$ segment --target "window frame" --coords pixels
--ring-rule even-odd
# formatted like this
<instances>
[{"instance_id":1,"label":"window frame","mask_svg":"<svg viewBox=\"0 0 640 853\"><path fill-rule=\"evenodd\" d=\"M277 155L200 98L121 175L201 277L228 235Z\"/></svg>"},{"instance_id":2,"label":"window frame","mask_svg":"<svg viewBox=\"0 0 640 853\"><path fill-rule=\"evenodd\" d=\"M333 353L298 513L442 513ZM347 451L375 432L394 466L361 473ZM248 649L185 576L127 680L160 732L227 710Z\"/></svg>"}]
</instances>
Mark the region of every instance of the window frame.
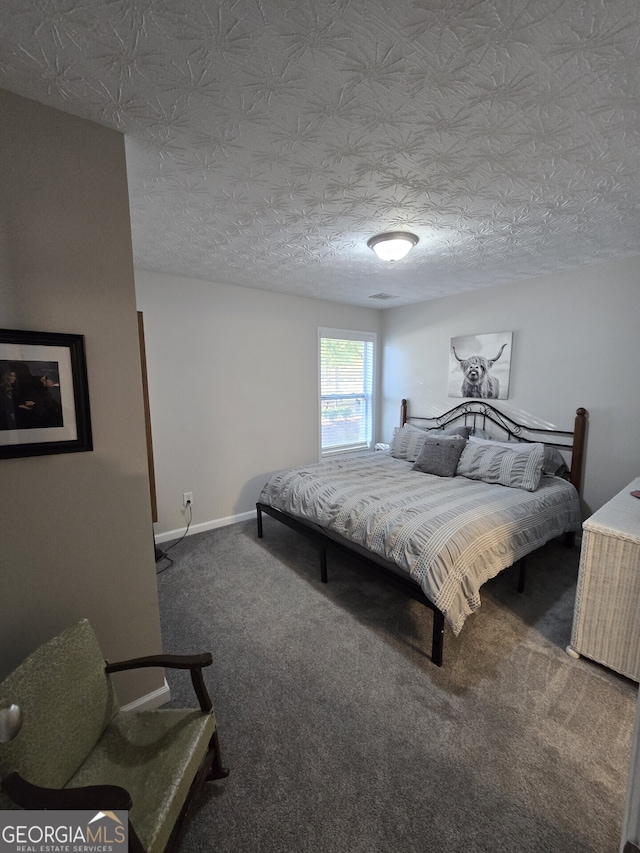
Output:
<instances>
[{"instance_id":1,"label":"window frame","mask_svg":"<svg viewBox=\"0 0 640 853\"><path fill-rule=\"evenodd\" d=\"M318 332L317 354L318 364L318 449L320 459L342 454L357 452L373 448L375 441L376 426L377 384L377 368L378 356L376 332L319 327ZM371 389L369 397L370 411L370 434L367 443L360 443L353 445L341 445L335 448L323 449L322 418L322 343L323 339L348 340L372 344L371 369Z\"/></svg>"}]
</instances>

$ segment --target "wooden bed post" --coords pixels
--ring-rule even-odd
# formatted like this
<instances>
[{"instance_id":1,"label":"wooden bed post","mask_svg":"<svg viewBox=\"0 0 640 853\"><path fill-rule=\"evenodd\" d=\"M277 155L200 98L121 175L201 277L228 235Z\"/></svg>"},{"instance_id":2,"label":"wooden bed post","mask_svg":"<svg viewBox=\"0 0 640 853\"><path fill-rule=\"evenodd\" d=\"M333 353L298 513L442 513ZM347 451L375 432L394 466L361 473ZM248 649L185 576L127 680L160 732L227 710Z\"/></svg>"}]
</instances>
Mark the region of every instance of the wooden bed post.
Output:
<instances>
[{"instance_id":1,"label":"wooden bed post","mask_svg":"<svg viewBox=\"0 0 640 853\"><path fill-rule=\"evenodd\" d=\"M408 404L406 399L401 399L401 406L400 427L404 426L407 420L407 408Z\"/></svg>"},{"instance_id":2,"label":"wooden bed post","mask_svg":"<svg viewBox=\"0 0 640 853\"><path fill-rule=\"evenodd\" d=\"M587 419L585 408L579 407L576 412L574 431L573 448L571 462L571 471L570 480L580 495L583 469L584 449Z\"/></svg>"}]
</instances>

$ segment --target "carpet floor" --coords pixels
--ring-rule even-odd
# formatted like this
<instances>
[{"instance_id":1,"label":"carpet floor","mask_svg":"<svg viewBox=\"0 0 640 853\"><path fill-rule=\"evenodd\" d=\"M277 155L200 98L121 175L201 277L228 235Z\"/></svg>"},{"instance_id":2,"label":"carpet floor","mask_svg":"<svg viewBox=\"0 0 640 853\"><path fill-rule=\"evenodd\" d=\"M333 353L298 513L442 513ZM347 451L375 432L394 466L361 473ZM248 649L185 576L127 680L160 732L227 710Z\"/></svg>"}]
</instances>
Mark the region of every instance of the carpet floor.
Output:
<instances>
[{"instance_id":1,"label":"carpet floor","mask_svg":"<svg viewBox=\"0 0 640 853\"><path fill-rule=\"evenodd\" d=\"M262 541L250 521L185 538L171 553L173 565L157 564L164 650L176 654L210 650L214 660L205 677L215 706L224 763L232 769L228 779L207 785L182 841L181 853L460 853L474 850L495 853L616 853L619 844L638 685L590 661L568 658L579 550L554 541L529 558L527 589L517 594L515 569L508 569L483 587L481 609L469 618L458 638L446 628L443 668L434 667L429 658L432 617L430 610L339 558L329 558L329 584L320 583L318 553L306 539L267 517ZM192 705L193 695L188 676L166 672L174 705Z\"/></svg>"}]
</instances>

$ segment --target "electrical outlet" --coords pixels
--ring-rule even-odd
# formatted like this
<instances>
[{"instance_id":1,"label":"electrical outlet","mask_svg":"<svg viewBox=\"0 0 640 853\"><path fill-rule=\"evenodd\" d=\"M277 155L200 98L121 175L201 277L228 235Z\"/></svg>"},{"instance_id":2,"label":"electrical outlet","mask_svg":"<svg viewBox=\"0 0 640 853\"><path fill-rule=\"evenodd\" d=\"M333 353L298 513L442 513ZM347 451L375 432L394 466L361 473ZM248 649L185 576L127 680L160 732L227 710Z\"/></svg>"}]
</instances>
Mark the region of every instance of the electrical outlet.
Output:
<instances>
[{"instance_id":1,"label":"electrical outlet","mask_svg":"<svg viewBox=\"0 0 640 853\"><path fill-rule=\"evenodd\" d=\"M185 508L189 505L193 506L193 496L192 492L186 492L184 493L183 494L183 507L186 507Z\"/></svg>"}]
</instances>

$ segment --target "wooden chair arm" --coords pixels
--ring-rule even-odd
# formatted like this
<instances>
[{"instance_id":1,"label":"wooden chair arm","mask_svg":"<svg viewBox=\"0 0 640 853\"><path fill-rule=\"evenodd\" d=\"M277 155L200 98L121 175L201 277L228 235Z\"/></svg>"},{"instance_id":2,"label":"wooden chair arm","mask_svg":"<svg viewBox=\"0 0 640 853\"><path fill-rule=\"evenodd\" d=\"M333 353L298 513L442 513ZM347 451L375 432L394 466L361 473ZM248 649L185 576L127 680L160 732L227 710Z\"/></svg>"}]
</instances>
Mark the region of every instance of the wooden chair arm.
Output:
<instances>
[{"instance_id":1,"label":"wooden chair arm","mask_svg":"<svg viewBox=\"0 0 640 853\"><path fill-rule=\"evenodd\" d=\"M1 781L0 786L5 794L18 806L23 809L40 810L74 810L91 809L130 810L132 802L129 792L122 787L111 785L103 785L58 789L45 788L30 783L16 772L12 772Z\"/></svg>"},{"instance_id":2,"label":"wooden chair arm","mask_svg":"<svg viewBox=\"0 0 640 853\"><path fill-rule=\"evenodd\" d=\"M190 669L206 667L212 664L212 658L211 653L207 652L199 654L182 656L162 654L136 658L112 663L106 662L106 673L146 667L159 667L179 669Z\"/></svg>"},{"instance_id":3,"label":"wooden chair arm","mask_svg":"<svg viewBox=\"0 0 640 853\"><path fill-rule=\"evenodd\" d=\"M144 667L160 667L178 669L189 669L192 683L202 711L210 712L213 706L202 675L202 668L212 665L212 657L210 652L185 656L171 655L156 655L131 659L124 661L111 663L106 662L105 670L107 674Z\"/></svg>"}]
</instances>

